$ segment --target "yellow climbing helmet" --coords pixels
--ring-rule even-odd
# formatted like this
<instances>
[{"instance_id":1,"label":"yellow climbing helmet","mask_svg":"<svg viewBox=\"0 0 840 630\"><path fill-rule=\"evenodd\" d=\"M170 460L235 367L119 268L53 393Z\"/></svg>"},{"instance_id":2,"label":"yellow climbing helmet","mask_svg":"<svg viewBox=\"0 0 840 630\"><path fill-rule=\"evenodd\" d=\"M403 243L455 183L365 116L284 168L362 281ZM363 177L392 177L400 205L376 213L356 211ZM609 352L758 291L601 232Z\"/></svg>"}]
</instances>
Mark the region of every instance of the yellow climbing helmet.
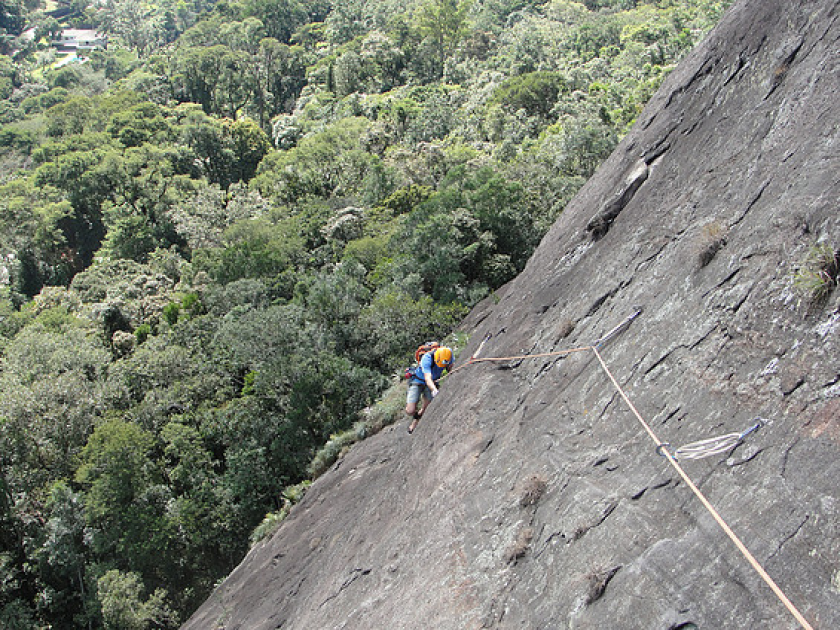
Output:
<instances>
[{"instance_id":1,"label":"yellow climbing helmet","mask_svg":"<svg viewBox=\"0 0 840 630\"><path fill-rule=\"evenodd\" d=\"M435 350L434 355L434 360L435 364L439 367L449 367L452 362L452 350L446 347L442 347Z\"/></svg>"}]
</instances>

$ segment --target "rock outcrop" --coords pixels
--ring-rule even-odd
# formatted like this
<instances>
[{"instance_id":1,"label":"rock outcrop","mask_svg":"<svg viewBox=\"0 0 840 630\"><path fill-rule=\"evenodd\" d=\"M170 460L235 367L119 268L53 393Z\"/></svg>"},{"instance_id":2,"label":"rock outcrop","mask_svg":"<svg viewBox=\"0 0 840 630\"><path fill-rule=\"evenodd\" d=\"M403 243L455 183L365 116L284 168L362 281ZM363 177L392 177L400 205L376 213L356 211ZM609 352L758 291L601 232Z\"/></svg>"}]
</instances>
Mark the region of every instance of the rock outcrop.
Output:
<instances>
[{"instance_id":1,"label":"rock outcrop","mask_svg":"<svg viewBox=\"0 0 840 630\"><path fill-rule=\"evenodd\" d=\"M625 139L555 223L521 275L471 314L464 324L472 339L416 433L408 436L403 422L363 442L319 478L274 536L258 545L185 625L185 630L562 628L683 629L799 628L799 624L664 458L590 350L563 355L549 353L590 345L641 308L641 313L599 348L605 363L635 408L669 449L710 437L741 432L763 418L762 426L722 454L678 462L801 613L816 628L840 628L840 291L836 290L840 241L840 189L838 3L834 1L743 0L735 3L709 37L669 76ZM488 333L481 357L548 356L464 364Z\"/></svg>"}]
</instances>

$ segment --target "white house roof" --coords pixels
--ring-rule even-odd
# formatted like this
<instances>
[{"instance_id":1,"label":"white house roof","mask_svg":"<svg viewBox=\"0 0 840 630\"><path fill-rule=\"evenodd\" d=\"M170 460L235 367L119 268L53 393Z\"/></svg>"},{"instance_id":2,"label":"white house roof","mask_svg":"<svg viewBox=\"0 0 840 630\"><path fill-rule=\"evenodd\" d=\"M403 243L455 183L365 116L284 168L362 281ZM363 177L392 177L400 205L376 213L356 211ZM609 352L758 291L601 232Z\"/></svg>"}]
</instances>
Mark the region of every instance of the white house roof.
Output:
<instances>
[{"instance_id":1,"label":"white house roof","mask_svg":"<svg viewBox=\"0 0 840 630\"><path fill-rule=\"evenodd\" d=\"M63 29L61 33L53 43L58 45L72 47L95 47L107 45L107 36L104 35L92 29Z\"/></svg>"}]
</instances>

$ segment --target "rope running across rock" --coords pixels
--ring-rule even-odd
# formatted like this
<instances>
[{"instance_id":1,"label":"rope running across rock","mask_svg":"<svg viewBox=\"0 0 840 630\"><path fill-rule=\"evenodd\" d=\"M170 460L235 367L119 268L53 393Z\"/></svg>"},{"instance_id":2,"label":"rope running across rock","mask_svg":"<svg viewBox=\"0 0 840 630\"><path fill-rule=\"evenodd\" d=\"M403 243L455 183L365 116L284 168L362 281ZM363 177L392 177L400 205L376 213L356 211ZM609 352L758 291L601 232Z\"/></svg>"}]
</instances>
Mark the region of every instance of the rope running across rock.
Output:
<instances>
[{"instance_id":1,"label":"rope running across rock","mask_svg":"<svg viewBox=\"0 0 840 630\"><path fill-rule=\"evenodd\" d=\"M640 413L612 373L598 349L625 328L642 312L638 307L635 312L621 323L599 339L592 345L545 353L529 354L516 356L480 358L479 354L491 335L485 337L476 351L467 362L453 369L452 373L473 364L484 362L501 362L562 356L583 352L592 352L619 394L656 445L656 452L664 456L749 563L803 628L809 630L814 629L747 548L710 502L693 482L678 462L678 456L687 459L694 459L724 452L738 445L748 435L763 425L764 421L760 419L750 428L738 434L730 434L686 445L672 453L669 444L661 441Z\"/></svg>"}]
</instances>

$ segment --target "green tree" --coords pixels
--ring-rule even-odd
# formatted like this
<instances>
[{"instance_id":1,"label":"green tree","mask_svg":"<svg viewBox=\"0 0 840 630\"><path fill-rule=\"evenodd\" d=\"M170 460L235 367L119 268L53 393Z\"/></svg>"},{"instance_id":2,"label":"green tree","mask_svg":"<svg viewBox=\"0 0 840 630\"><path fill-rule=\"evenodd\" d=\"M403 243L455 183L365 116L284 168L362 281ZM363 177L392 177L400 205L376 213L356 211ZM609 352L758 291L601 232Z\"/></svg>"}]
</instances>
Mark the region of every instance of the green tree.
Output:
<instances>
[{"instance_id":1,"label":"green tree","mask_svg":"<svg viewBox=\"0 0 840 630\"><path fill-rule=\"evenodd\" d=\"M96 428L82 451L81 464L74 478L85 490L85 511L92 547L97 556L117 564L119 568L140 573L145 578L164 578L167 566L160 559L168 557L171 541L165 517L170 492L161 482L160 472L153 463L152 450L155 445L154 436L137 425L113 418L105 422Z\"/></svg>"},{"instance_id":2,"label":"green tree","mask_svg":"<svg viewBox=\"0 0 840 630\"><path fill-rule=\"evenodd\" d=\"M173 216L178 232L188 243L193 250L218 248L236 241L236 237L229 240L225 238L225 233L232 225L244 220L267 216L269 212L269 204L258 192L249 190L241 185L233 184L227 193L216 186L208 186L199 188L196 193L183 201L174 208ZM198 257L208 253L197 252Z\"/></svg>"},{"instance_id":3,"label":"green tree","mask_svg":"<svg viewBox=\"0 0 840 630\"><path fill-rule=\"evenodd\" d=\"M364 35L364 14L365 4L364 0L349 0L334 5L326 19L326 33L331 43L340 45L348 42L359 36Z\"/></svg>"},{"instance_id":4,"label":"green tree","mask_svg":"<svg viewBox=\"0 0 840 630\"><path fill-rule=\"evenodd\" d=\"M414 268L423 278L425 292L435 299L447 302L460 301L471 304L513 277L524 265L536 242L537 234L534 228L532 212L521 185L507 181L491 169L482 169L470 176L464 167L457 167L448 174L439 191L410 214L403 233L398 237L404 244L400 250L406 256L415 260Z\"/></svg>"},{"instance_id":5,"label":"green tree","mask_svg":"<svg viewBox=\"0 0 840 630\"><path fill-rule=\"evenodd\" d=\"M383 286L361 311L357 325L367 356L367 364L384 374L401 366L407 357L407 350L417 346L417 339L440 339L450 332L466 314L466 308L459 304L447 304L437 303L427 296L416 298L398 287Z\"/></svg>"},{"instance_id":6,"label":"green tree","mask_svg":"<svg viewBox=\"0 0 840 630\"><path fill-rule=\"evenodd\" d=\"M419 8L415 18L420 33L431 40L434 49L437 57L436 61L438 77L442 76L446 59L450 56L469 30L467 15L471 6L471 0L426 0Z\"/></svg>"},{"instance_id":7,"label":"green tree","mask_svg":"<svg viewBox=\"0 0 840 630\"><path fill-rule=\"evenodd\" d=\"M43 540L33 556L38 560L39 581L43 585L41 601L45 603L40 614L53 619L73 620L80 625L88 625L97 619L98 602L95 594L88 587L89 577L86 564L85 523L82 497L71 489L66 480L60 480L52 486L46 506L47 519L43 529Z\"/></svg>"},{"instance_id":8,"label":"green tree","mask_svg":"<svg viewBox=\"0 0 840 630\"><path fill-rule=\"evenodd\" d=\"M361 59L355 51L351 50L340 55L336 60L332 70L333 74L333 83L336 94L341 97L346 96L358 90L362 74L362 64Z\"/></svg>"},{"instance_id":9,"label":"green tree","mask_svg":"<svg viewBox=\"0 0 840 630\"><path fill-rule=\"evenodd\" d=\"M13 482L8 481L6 475L6 449L0 453L0 460L3 464L3 470L0 474L0 621L1 627L11 630L27 630L35 626L35 615L34 606L30 605L37 588L32 583L32 573L24 544L27 537L26 516L22 520L16 508L13 496Z\"/></svg>"},{"instance_id":10,"label":"green tree","mask_svg":"<svg viewBox=\"0 0 840 630\"><path fill-rule=\"evenodd\" d=\"M259 48L250 66L250 71L254 74L253 83L255 87L254 102L255 113L260 127L265 129L270 119L289 109L306 83L302 48L298 46L291 46L284 44L273 38L265 38L260 41Z\"/></svg>"},{"instance_id":11,"label":"green tree","mask_svg":"<svg viewBox=\"0 0 840 630\"><path fill-rule=\"evenodd\" d=\"M73 208L60 191L50 185L36 186L32 180L20 178L0 186L0 250L18 260L18 266L11 265L11 284L24 294L30 296L36 294L44 284L64 284L78 268L69 245L74 235Z\"/></svg>"},{"instance_id":12,"label":"green tree","mask_svg":"<svg viewBox=\"0 0 840 630\"><path fill-rule=\"evenodd\" d=\"M302 282L297 288L298 299L303 302L306 312L310 314L310 320L317 326L328 331L338 354L344 354L354 349L359 338L356 332L357 328L356 323L364 303L369 300L369 291L364 282L365 268L356 263L350 262L337 265L333 270L320 272L304 287ZM359 356L363 364L368 365L367 357Z\"/></svg>"},{"instance_id":13,"label":"green tree","mask_svg":"<svg viewBox=\"0 0 840 630\"><path fill-rule=\"evenodd\" d=\"M612 47L621 45L621 24L616 18L606 17L601 19L589 19L582 24L572 29L571 35L567 40L571 49L585 62L601 55L602 51L608 51Z\"/></svg>"},{"instance_id":14,"label":"green tree","mask_svg":"<svg viewBox=\"0 0 840 630\"><path fill-rule=\"evenodd\" d=\"M59 306L43 313L13 339L4 350L0 400L0 415L4 420L0 428L8 469L13 476L16 491L27 493L29 500L38 501L40 492L56 480L71 476L78 456L91 431L98 407L104 401L100 387L104 372L110 360L109 353L81 322Z\"/></svg>"},{"instance_id":15,"label":"green tree","mask_svg":"<svg viewBox=\"0 0 840 630\"><path fill-rule=\"evenodd\" d=\"M314 452L309 436L299 427L294 426L278 409L276 400L261 394L235 399L223 408L215 410L204 418L205 430L209 443L223 450L225 455L222 465L222 486L236 504L238 520L244 530L250 530L260 522L268 511L280 509L282 489L304 477L306 467ZM262 389L259 373L255 386Z\"/></svg>"},{"instance_id":16,"label":"green tree","mask_svg":"<svg viewBox=\"0 0 840 630\"><path fill-rule=\"evenodd\" d=\"M320 352L305 355L299 354L294 355L296 371L292 379L288 403L289 411L286 417L294 427L304 431L311 437L309 457L335 433L348 429L356 419L356 413L374 400L376 396L383 388L385 380L381 375L348 359L329 352Z\"/></svg>"},{"instance_id":17,"label":"green tree","mask_svg":"<svg viewBox=\"0 0 840 630\"><path fill-rule=\"evenodd\" d=\"M21 3L10 0L3 0L0 4L0 28L4 32L15 36L20 35L24 27L25 21ZM7 54L4 50L2 54Z\"/></svg>"},{"instance_id":18,"label":"green tree","mask_svg":"<svg viewBox=\"0 0 840 630\"><path fill-rule=\"evenodd\" d=\"M39 186L49 185L65 192L74 210L71 220L67 222L64 231L67 245L77 258L80 269L89 265L105 233L102 212L103 203L107 200L114 200L116 192L125 186L125 173L121 168L121 155L109 147L110 137L103 134L87 135L74 139L75 148L67 145L42 148L36 159L43 162L36 168L34 183ZM46 159L50 150L58 152L50 161ZM98 148L90 148L98 144Z\"/></svg>"},{"instance_id":19,"label":"green tree","mask_svg":"<svg viewBox=\"0 0 840 630\"><path fill-rule=\"evenodd\" d=\"M151 252L159 248L181 247L185 244L178 234L171 213L172 209L194 190L195 184L189 176L177 173L181 154L176 150L160 150L148 144L126 150L123 156L108 160L99 171L109 170L109 179L121 183L112 193L112 200L102 205L104 223L108 233L102 243L102 253L111 256L145 262Z\"/></svg>"},{"instance_id":20,"label":"green tree","mask_svg":"<svg viewBox=\"0 0 840 630\"><path fill-rule=\"evenodd\" d=\"M232 385L221 368L207 361L205 346L213 344L212 336L215 332L215 325L203 318L190 319L182 317L163 334L154 335L109 369L109 384L110 404L117 409L131 409L134 419L150 432L158 433L169 421L173 411L186 408L198 408L230 398Z\"/></svg>"},{"instance_id":21,"label":"green tree","mask_svg":"<svg viewBox=\"0 0 840 630\"><path fill-rule=\"evenodd\" d=\"M257 124L247 119L234 121L227 119L219 120L193 112L188 115L187 122L181 127L183 140L189 145L204 174L211 183L217 183L226 191L231 184L241 181L247 182L254 176L261 161L270 149L270 140Z\"/></svg>"},{"instance_id":22,"label":"green tree","mask_svg":"<svg viewBox=\"0 0 840 630\"><path fill-rule=\"evenodd\" d=\"M144 102L136 105L127 110L117 112L111 119L106 130L125 147L137 147L152 140L158 134L165 134L170 131L169 125L160 106L149 102Z\"/></svg>"},{"instance_id":23,"label":"green tree","mask_svg":"<svg viewBox=\"0 0 840 630\"><path fill-rule=\"evenodd\" d=\"M190 562L177 571L178 576L175 581L192 587L177 589L175 597L180 609L190 610L201 604L204 595L239 559L247 548L239 532L250 527L252 523L244 522L231 494L220 481L219 462L213 459L199 430L182 422L169 422L160 433L164 444L163 465L168 484L172 488L173 498L167 511L173 532L177 532L178 556L190 558Z\"/></svg>"},{"instance_id":24,"label":"green tree","mask_svg":"<svg viewBox=\"0 0 840 630\"><path fill-rule=\"evenodd\" d=\"M92 117L93 104L88 97L76 96L69 99L48 109L46 113L47 125L46 131L49 136L56 137L76 135L84 132Z\"/></svg>"},{"instance_id":25,"label":"green tree","mask_svg":"<svg viewBox=\"0 0 840 630\"><path fill-rule=\"evenodd\" d=\"M245 14L258 18L266 27L266 35L284 43L289 43L292 36L300 26L311 20L305 4L296 0L245 0ZM317 3L311 3L316 10Z\"/></svg>"},{"instance_id":26,"label":"green tree","mask_svg":"<svg viewBox=\"0 0 840 630\"><path fill-rule=\"evenodd\" d=\"M167 605L165 593L162 589L158 589L144 600L144 588L140 576L133 572L123 572L113 569L105 573L97 582L98 595L101 602L103 626L105 630L146 630L150 628L177 628L177 618Z\"/></svg>"},{"instance_id":27,"label":"green tree","mask_svg":"<svg viewBox=\"0 0 840 630\"><path fill-rule=\"evenodd\" d=\"M141 56L146 56L155 48L166 39L165 32L165 23L163 14L156 10L154 4L138 0L107 0L93 14L95 22L105 33L116 35L123 44L130 49L135 51Z\"/></svg>"},{"instance_id":28,"label":"green tree","mask_svg":"<svg viewBox=\"0 0 840 630\"><path fill-rule=\"evenodd\" d=\"M9 98L13 92L14 88L19 86L20 82L18 74L18 67L13 63L11 58L4 55L0 57L0 98L5 99Z\"/></svg>"},{"instance_id":29,"label":"green tree","mask_svg":"<svg viewBox=\"0 0 840 630\"><path fill-rule=\"evenodd\" d=\"M264 219L249 219L235 224L226 231L224 236L225 246L221 248L203 250L196 253L194 260L196 268L206 271L219 282L224 284L245 278L264 278L269 279L277 276L288 268L293 268L295 262L303 257L304 245L298 230L297 221L290 221L276 225Z\"/></svg>"},{"instance_id":30,"label":"green tree","mask_svg":"<svg viewBox=\"0 0 840 630\"><path fill-rule=\"evenodd\" d=\"M499 103L513 113L521 109L526 111L529 115L547 118L565 87L565 80L558 72L533 72L508 79L496 89L490 104Z\"/></svg>"},{"instance_id":31,"label":"green tree","mask_svg":"<svg viewBox=\"0 0 840 630\"><path fill-rule=\"evenodd\" d=\"M241 182L248 182L253 178L262 159L268 154L271 147L270 140L264 131L253 121L249 119L243 119L232 122L226 126L226 134L231 145L233 156L233 162L229 179L230 183Z\"/></svg>"},{"instance_id":32,"label":"green tree","mask_svg":"<svg viewBox=\"0 0 840 630\"><path fill-rule=\"evenodd\" d=\"M201 105L205 113L210 114L218 111L218 91L232 53L229 47L218 44L206 48L202 47L179 49L178 54L175 58L175 74L174 79L177 90L182 93L182 98Z\"/></svg>"},{"instance_id":33,"label":"green tree","mask_svg":"<svg viewBox=\"0 0 840 630\"><path fill-rule=\"evenodd\" d=\"M360 139L370 122L360 117L342 119L323 131L304 138L294 149L269 154L260 165L253 182L264 196L288 203L311 196L328 197L333 195L350 196L358 192L374 161L372 157L361 148Z\"/></svg>"}]
</instances>

